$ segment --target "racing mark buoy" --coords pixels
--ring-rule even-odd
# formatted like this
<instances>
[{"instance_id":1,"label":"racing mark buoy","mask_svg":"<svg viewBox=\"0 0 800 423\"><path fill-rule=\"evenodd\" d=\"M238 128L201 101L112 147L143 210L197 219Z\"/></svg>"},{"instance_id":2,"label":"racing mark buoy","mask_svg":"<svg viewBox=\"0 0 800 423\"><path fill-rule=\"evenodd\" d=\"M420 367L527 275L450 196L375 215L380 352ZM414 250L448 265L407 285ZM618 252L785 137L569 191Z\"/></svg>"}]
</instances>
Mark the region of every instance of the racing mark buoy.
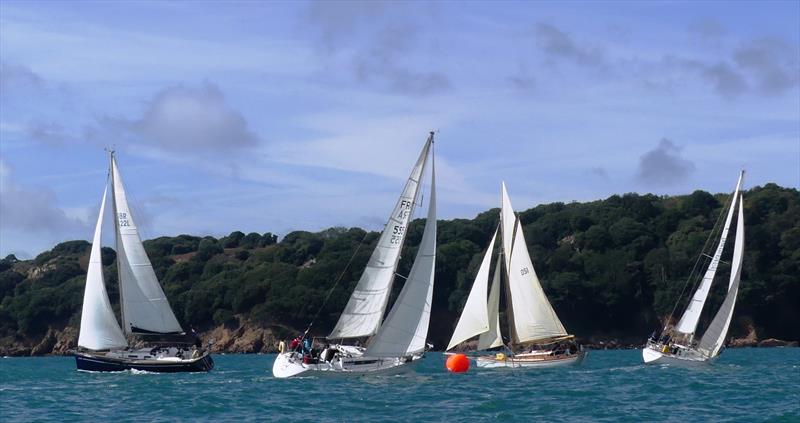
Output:
<instances>
[{"instance_id":1,"label":"racing mark buoy","mask_svg":"<svg viewBox=\"0 0 800 423\"><path fill-rule=\"evenodd\" d=\"M446 368L451 372L456 373L460 373L467 372L469 368L469 359L463 354L455 354L448 357L446 361Z\"/></svg>"}]
</instances>

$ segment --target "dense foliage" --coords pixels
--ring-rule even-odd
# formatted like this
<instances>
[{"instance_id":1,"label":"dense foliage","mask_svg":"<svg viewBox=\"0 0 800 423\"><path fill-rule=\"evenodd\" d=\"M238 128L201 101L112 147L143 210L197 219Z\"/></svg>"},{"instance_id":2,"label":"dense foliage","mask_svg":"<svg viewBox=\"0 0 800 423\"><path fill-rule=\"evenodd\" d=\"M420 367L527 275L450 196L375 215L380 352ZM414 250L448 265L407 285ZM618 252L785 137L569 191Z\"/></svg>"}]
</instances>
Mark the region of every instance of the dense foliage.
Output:
<instances>
[{"instance_id":1,"label":"dense foliage","mask_svg":"<svg viewBox=\"0 0 800 423\"><path fill-rule=\"evenodd\" d=\"M645 338L672 310L690 272L729 196L696 191L690 195L674 197L628 194L588 203L546 204L521 212L520 216L536 270L546 293L568 330L581 336ZM236 232L220 239L184 235L147 240L145 245L156 272L180 321L187 327L205 328L231 322L238 317L254 323L303 328L319 313L314 326L315 333L326 334L342 310L379 236L356 228L333 228L317 233L300 231L287 234L279 243L274 235ZM741 289L732 331L741 335L747 324L756 328L760 336L800 340L800 239L800 196L797 190L770 184L752 189L745 194L746 252ZM37 338L51 326L78 325L89 245L86 241L69 241L26 262L10 256L0 261L0 336L6 340ZM497 224L498 210L485 211L472 220L460 219L439 222L433 320L429 338L439 347L445 344L470 288L482 255ZM407 274L421 237L424 221L414 221L408 233L407 247L397 273ZM103 248L107 287L113 304L119 306L114 250ZM718 283L708 303L713 307L721 302L725 283ZM727 278L729 264L722 265L717 279ZM403 283L396 283L394 293L398 293ZM691 285L682 294L687 298Z\"/></svg>"}]
</instances>

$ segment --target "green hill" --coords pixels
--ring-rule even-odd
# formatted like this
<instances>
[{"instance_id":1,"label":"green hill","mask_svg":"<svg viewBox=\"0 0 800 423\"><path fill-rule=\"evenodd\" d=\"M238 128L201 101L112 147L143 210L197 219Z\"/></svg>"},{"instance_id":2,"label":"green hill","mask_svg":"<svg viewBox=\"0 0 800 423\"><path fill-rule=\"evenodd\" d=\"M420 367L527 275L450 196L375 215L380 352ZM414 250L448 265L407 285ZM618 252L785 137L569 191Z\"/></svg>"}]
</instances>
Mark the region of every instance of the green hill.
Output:
<instances>
[{"instance_id":1,"label":"green hill","mask_svg":"<svg viewBox=\"0 0 800 423\"><path fill-rule=\"evenodd\" d=\"M586 203L556 203L537 206L520 214L536 270L547 295L568 330L584 338L644 340L672 308L701 249L728 196L697 191L690 195L670 197L629 194ZM181 324L203 330L222 325L243 324L279 328L304 328L315 315L339 276L343 275L313 327L316 334L324 335L330 330L344 306L379 236L356 228L332 228L316 233L300 231L288 234L278 242L275 235L235 232L220 239L187 235L151 239L144 243L156 272ZM731 335L743 335L754 328L760 338L800 339L800 246L800 192L769 184L745 192L746 250L741 288ZM11 255L0 262L0 351L8 351L11 344L36 345L49 331L78 327L90 243L70 240L30 260L19 261ZM494 208L471 219L457 219L439 222L433 317L429 338L439 349L445 345L468 293L483 252L497 224L498 210ZM423 221L416 221L410 226L406 249L397 273L407 274L422 233ZM102 249L108 292L115 307L119 307L114 250ZM725 293L713 289L708 305L719 305ZM727 275L729 264L722 263L719 275ZM403 283L394 285L395 296Z\"/></svg>"}]
</instances>

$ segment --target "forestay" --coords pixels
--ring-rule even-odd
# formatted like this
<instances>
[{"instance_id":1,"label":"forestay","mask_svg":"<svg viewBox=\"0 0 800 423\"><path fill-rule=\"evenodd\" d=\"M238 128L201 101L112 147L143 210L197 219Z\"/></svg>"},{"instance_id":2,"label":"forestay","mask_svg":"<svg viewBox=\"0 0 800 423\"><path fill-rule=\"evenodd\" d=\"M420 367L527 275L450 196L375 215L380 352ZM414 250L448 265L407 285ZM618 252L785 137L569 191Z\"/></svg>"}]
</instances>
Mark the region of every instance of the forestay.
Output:
<instances>
[{"instance_id":1,"label":"forestay","mask_svg":"<svg viewBox=\"0 0 800 423\"><path fill-rule=\"evenodd\" d=\"M744 240L743 200L740 196L737 223L728 293L720 308L701 339L698 349L702 351L709 357L713 357L717 355L724 343L724 339L726 335L731 321L738 292L743 260Z\"/></svg>"},{"instance_id":2,"label":"forestay","mask_svg":"<svg viewBox=\"0 0 800 423\"><path fill-rule=\"evenodd\" d=\"M487 300L487 292L491 259L497 234L496 230L486 251L476 276L472 287L462 312L447 348L449 350L461 343L473 337L484 333L490 331L490 325L489 321L490 317Z\"/></svg>"},{"instance_id":3,"label":"forestay","mask_svg":"<svg viewBox=\"0 0 800 423\"><path fill-rule=\"evenodd\" d=\"M413 205L417 195L420 180L427 158L433 135L431 135L423 148L398 201L382 233L366 267L360 278L358 283L338 321L328 338L352 338L370 336L376 333L384 314L405 236Z\"/></svg>"},{"instance_id":4,"label":"forestay","mask_svg":"<svg viewBox=\"0 0 800 423\"><path fill-rule=\"evenodd\" d=\"M695 331L703 308L709 293L711 285L715 276L727 238L739 191L742 182L743 172L739 178L733 194L731 198L731 202L716 250L700 284L693 296L686 310L677 325L676 330L681 333L693 335Z\"/></svg>"},{"instance_id":5,"label":"forestay","mask_svg":"<svg viewBox=\"0 0 800 423\"><path fill-rule=\"evenodd\" d=\"M372 357L390 357L405 356L424 351L429 324L434 283L434 275L436 251L436 204L434 159L431 158L431 189L426 224L417 254L408 277L388 316L367 348L365 355Z\"/></svg>"},{"instance_id":6,"label":"forestay","mask_svg":"<svg viewBox=\"0 0 800 423\"><path fill-rule=\"evenodd\" d=\"M104 215L108 186L105 187L93 239L88 267L81 315L80 330L77 346L93 350L102 350L116 348L125 348L128 344L118 324L109 300L104 280L101 256L102 227Z\"/></svg>"},{"instance_id":7,"label":"forestay","mask_svg":"<svg viewBox=\"0 0 800 423\"><path fill-rule=\"evenodd\" d=\"M130 211L123 183L114 156L111 160L116 227L117 253L123 312L123 326L126 333L140 332L169 333L183 332L171 309L142 244L139 233Z\"/></svg>"}]
</instances>

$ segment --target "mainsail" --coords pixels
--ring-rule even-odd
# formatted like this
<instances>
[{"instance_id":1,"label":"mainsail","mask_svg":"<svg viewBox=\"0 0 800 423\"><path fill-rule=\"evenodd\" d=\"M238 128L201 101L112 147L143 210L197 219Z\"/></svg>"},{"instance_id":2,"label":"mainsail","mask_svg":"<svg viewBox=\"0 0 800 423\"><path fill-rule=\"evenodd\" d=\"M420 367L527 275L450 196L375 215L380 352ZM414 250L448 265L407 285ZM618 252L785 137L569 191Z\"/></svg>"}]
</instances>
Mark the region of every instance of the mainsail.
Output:
<instances>
[{"instance_id":1,"label":"mainsail","mask_svg":"<svg viewBox=\"0 0 800 423\"><path fill-rule=\"evenodd\" d=\"M102 229L108 186L105 187L93 239L88 267L82 308L78 346L93 350L102 350L116 348L125 348L128 344L118 324L109 300L104 281L101 257L101 249Z\"/></svg>"},{"instance_id":2,"label":"mainsail","mask_svg":"<svg viewBox=\"0 0 800 423\"><path fill-rule=\"evenodd\" d=\"M139 233L130 211L125 190L115 159L112 153L111 161L113 188L113 196L115 208L117 258L119 276L123 326L126 333L176 333L183 331L174 315L172 310L160 285L140 239Z\"/></svg>"},{"instance_id":3,"label":"mainsail","mask_svg":"<svg viewBox=\"0 0 800 423\"><path fill-rule=\"evenodd\" d=\"M479 336L477 350L483 350L496 347L503 345L499 322L499 302L501 278L501 271L502 265L498 259L495 269L490 289L487 309L488 315L489 330L483 333Z\"/></svg>"},{"instance_id":4,"label":"mainsail","mask_svg":"<svg viewBox=\"0 0 800 423\"><path fill-rule=\"evenodd\" d=\"M693 336L695 331L703 308L709 293L711 285L715 276L719 263L727 238L739 191L744 174L742 171L733 194L731 198L731 202L721 234L719 243L703 278L698 288L695 292L686 310L677 324L676 331Z\"/></svg>"},{"instance_id":5,"label":"mainsail","mask_svg":"<svg viewBox=\"0 0 800 423\"><path fill-rule=\"evenodd\" d=\"M418 251L408 277L400 293L389 314L367 348L365 355L372 357L390 357L405 356L424 351L425 347L430 318L432 297L434 284L434 275L436 251L436 203L434 158L431 158L431 188L427 218L425 227Z\"/></svg>"},{"instance_id":6,"label":"mainsail","mask_svg":"<svg viewBox=\"0 0 800 423\"><path fill-rule=\"evenodd\" d=\"M699 344L698 349L704 352L708 357L712 357L716 356L722 347L731 321L737 296L741 274L743 258L744 242L743 199L740 196L735 239L728 293L720 308L701 339Z\"/></svg>"},{"instance_id":7,"label":"mainsail","mask_svg":"<svg viewBox=\"0 0 800 423\"><path fill-rule=\"evenodd\" d=\"M432 133L424 146L398 201L382 233L366 267L360 278L358 283L338 321L328 338L354 338L374 335L378 329L386 308L391 288L414 202L418 194L419 183L433 138Z\"/></svg>"},{"instance_id":8,"label":"mainsail","mask_svg":"<svg viewBox=\"0 0 800 423\"><path fill-rule=\"evenodd\" d=\"M487 302L487 290L491 263L491 259L497 234L496 230L487 249L477 273L472 287L462 312L447 348L449 350L468 339L486 332L490 331L490 319L489 306ZM496 290L495 286L498 283L493 283L493 289ZM494 276L499 276L496 271Z\"/></svg>"}]
</instances>

